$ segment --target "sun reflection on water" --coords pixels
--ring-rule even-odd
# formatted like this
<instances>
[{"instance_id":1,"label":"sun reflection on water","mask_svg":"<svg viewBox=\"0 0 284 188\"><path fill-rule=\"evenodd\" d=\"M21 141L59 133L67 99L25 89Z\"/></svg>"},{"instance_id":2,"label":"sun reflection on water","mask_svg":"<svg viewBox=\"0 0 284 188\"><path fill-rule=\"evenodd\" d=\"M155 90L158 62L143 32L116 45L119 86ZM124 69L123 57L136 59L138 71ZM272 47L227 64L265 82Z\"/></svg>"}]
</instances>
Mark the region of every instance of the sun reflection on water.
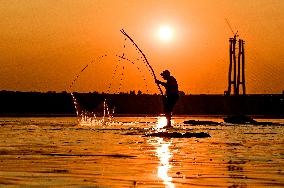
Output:
<instances>
[{"instance_id":1,"label":"sun reflection on water","mask_svg":"<svg viewBox=\"0 0 284 188\"><path fill-rule=\"evenodd\" d=\"M170 142L166 141L165 142L163 138L155 138L157 142L156 149L156 154L160 161L158 168L158 172L157 173L159 178L161 178L166 186L166 187L173 188L176 186L172 183L172 177L168 174L171 167L170 163L170 159L171 159L173 154L171 152L169 148L171 145L171 140Z\"/></svg>"},{"instance_id":2,"label":"sun reflection on water","mask_svg":"<svg viewBox=\"0 0 284 188\"><path fill-rule=\"evenodd\" d=\"M167 124L167 120L165 116L159 116L161 117L157 117L157 121L155 125L155 128L158 129L163 129ZM171 123L172 125L176 123L175 122L172 118L171 120Z\"/></svg>"},{"instance_id":3,"label":"sun reflection on water","mask_svg":"<svg viewBox=\"0 0 284 188\"><path fill-rule=\"evenodd\" d=\"M167 125L167 121L166 117L162 116L164 117L158 117L156 125L156 129L161 129Z\"/></svg>"}]
</instances>

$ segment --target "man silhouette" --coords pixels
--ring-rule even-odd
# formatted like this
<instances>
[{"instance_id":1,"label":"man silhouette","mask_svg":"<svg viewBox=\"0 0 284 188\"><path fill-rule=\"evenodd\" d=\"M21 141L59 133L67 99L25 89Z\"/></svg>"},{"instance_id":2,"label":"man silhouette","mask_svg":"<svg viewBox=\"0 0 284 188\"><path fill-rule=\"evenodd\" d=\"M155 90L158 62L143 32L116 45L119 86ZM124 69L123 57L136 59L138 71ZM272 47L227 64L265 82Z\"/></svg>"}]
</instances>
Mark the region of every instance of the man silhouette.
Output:
<instances>
[{"instance_id":1,"label":"man silhouette","mask_svg":"<svg viewBox=\"0 0 284 188\"><path fill-rule=\"evenodd\" d=\"M172 128L171 121L172 112L176 103L177 102L179 98L178 85L176 79L172 76L168 70L164 70L161 74L162 78L167 81L165 82L163 82L156 79L156 83L159 84L160 84L165 87L166 91L166 94L164 98L164 110L167 121L167 125L163 128Z\"/></svg>"}]
</instances>

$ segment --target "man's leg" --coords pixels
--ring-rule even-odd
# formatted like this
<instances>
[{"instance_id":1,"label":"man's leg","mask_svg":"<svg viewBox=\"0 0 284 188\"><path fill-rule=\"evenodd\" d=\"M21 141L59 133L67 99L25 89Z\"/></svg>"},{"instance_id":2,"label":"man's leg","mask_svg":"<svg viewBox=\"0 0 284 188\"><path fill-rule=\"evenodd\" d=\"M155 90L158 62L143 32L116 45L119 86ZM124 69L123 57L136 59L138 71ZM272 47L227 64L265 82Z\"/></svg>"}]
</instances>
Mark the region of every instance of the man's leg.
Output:
<instances>
[{"instance_id":1,"label":"man's leg","mask_svg":"<svg viewBox=\"0 0 284 188\"><path fill-rule=\"evenodd\" d=\"M170 99L169 98L165 98L164 103L164 108L165 114L167 121L167 125L163 128L172 128L171 123L171 117L173 106Z\"/></svg>"},{"instance_id":2,"label":"man's leg","mask_svg":"<svg viewBox=\"0 0 284 188\"><path fill-rule=\"evenodd\" d=\"M167 128L171 128L172 127L171 124L171 113L166 113L167 125L166 126Z\"/></svg>"}]
</instances>

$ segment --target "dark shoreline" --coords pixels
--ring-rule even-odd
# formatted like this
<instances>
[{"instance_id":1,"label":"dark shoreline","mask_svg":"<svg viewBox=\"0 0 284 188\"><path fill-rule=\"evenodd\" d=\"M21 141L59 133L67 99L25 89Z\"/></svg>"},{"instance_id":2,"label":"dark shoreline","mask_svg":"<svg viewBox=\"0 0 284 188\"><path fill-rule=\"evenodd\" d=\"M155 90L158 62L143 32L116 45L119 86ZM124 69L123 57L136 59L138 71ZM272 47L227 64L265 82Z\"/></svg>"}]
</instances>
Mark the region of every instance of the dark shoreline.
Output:
<instances>
[{"instance_id":1,"label":"dark shoreline","mask_svg":"<svg viewBox=\"0 0 284 188\"><path fill-rule=\"evenodd\" d=\"M250 94L252 95L240 96L210 95L181 95L173 113L175 117L182 116L225 117L228 115L237 114L249 115L254 118L284 119L284 94ZM42 93L38 92L24 92L0 91L0 117L76 117L76 110L70 93L64 92L59 93L53 92ZM106 98L109 109L115 108L115 116L133 117L136 116L157 116L163 113L162 104L162 95L139 94L131 93L109 94L93 92L94 93L74 93L74 95L79 104L79 112L93 112L97 115L103 112L103 105Z\"/></svg>"},{"instance_id":2,"label":"dark shoreline","mask_svg":"<svg viewBox=\"0 0 284 188\"><path fill-rule=\"evenodd\" d=\"M50 118L55 117L72 117L76 118L78 116L75 114L0 114L0 117L3 118L7 118L12 117L10 118L15 118L20 117L18 118L24 117L22 118L29 117L33 118L42 117ZM226 115L219 115L209 114L205 115L199 114L200 115L193 114L195 115L189 114L178 114L180 115L173 114L173 118L181 118L185 117L188 118L219 118L221 119L228 116ZM112 117L146 117L156 117L164 115L162 114L116 114ZM251 118L256 119L284 119L284 114L283 116L279 115L250 115ZM101 116L96 116L99 117L103 117Z\"/></svg>"}]
</instances>

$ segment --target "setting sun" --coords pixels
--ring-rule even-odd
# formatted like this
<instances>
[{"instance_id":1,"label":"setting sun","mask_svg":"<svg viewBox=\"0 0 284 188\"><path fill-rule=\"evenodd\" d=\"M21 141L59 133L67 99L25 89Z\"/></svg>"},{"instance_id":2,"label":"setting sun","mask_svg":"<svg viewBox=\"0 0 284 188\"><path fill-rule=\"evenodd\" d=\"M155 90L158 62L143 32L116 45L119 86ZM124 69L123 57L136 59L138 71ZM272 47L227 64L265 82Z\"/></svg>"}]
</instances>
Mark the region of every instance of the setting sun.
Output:
<instances>
[{"instance_id":1,"label":"setting sun","mask_svg":"<svg viewBox=\"0 0 284 188\"><path fill-rule=\"evenodd\" d=\"M173 29L171 27L167 26L163 26L159 28L159 31L158 35L160 39L160 40L165 41L170 41L172 39L173 35Z\"/></svg>"}]
</instances>

